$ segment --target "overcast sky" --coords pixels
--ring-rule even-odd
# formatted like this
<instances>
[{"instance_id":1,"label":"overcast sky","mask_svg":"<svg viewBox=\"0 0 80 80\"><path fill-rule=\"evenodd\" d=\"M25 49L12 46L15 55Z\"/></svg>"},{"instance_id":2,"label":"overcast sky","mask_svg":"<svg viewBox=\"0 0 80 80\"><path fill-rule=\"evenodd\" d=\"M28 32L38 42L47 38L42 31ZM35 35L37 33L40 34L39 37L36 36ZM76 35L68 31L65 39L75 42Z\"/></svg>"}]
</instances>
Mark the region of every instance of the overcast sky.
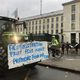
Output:
<instances>
[{"instance_id":1,"label":"overcast sky","mask_svg":"<svg viewBox=\"0 0 80 80\"><path fill-rule=\"evenodd\" d=\"M8 16L12 16L12 14L16 9L17 7L18 9L19 17L26 17L30 16L39 15L40 13L40 0L0 0L0 15ZM42 12L45 13L46 13L58 10L62 10L63 8L62 3L64 3L72 0L42 0Z\"/></svg>"}]
</instances>

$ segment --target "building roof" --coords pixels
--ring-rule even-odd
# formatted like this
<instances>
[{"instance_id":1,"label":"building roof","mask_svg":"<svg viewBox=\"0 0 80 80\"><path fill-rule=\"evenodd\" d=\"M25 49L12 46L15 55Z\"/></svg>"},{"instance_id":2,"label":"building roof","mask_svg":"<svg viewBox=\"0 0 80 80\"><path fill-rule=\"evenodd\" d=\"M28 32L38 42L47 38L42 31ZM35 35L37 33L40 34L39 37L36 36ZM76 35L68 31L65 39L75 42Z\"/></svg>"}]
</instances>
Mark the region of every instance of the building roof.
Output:
<instances>
[{"instance_id":1,"label":"building roof","mask_svg":"<svg viewBox=\"0 0 80 80\"><path fill-rule=\"evenodd\" d=\"M18 21L25 21L35 19L43 18L51 16L62 15L63 14L63 10L58 10L60 11L56 11L48 13L47 13L40 15L31 16L31 17L22 18Z\"/></svg>"},{"instance_id":2,"label":"building roof","mask_svg":"<svg viewBox=\"0 0 80 80\"><path fill-rule=\"evenodd\" d=\"M64 5L62 6L71 4L75 3L80 2L80 0L72 0L72 1L61 4Z\"/></svg>"}]
</instances>

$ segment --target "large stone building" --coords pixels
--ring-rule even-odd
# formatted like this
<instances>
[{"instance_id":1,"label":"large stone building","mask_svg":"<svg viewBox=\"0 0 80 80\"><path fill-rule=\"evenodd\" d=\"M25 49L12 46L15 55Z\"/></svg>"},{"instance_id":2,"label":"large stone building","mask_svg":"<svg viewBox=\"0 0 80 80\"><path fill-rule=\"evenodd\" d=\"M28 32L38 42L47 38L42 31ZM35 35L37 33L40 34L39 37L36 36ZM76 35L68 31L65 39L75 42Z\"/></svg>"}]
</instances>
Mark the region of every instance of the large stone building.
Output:
<instances>
[{"instance_id":1,"label":"large stone building","mask_svg":"<svg viewBox=\"0 0 80 80\"><path fill-rule=\"evenodd\" d=\"M31 17L29 17L21 19L20 20L19 24L20 24L19 26L18 24L19 28L21 26L20 21L21 23L24 21L25 21L26 27L26 33L29 34L29 33L38 34L47 33L52 34L61 33L61 29L63 28L63 11L61 10L62 11L57 11L49 13L44 14ZM23 26L23 25L22 24L22 26ZM19 29L18 28L18 30L19 30ZM20 32L21 32L21 31L20 30Z\"/></svg>"},{"instance_id":2,"label":"large stone building","mask_svg":"<svg viewBox=\"0 0 80 80\"><path fill-rule=\"evenodd\" d=\"M15 29L19 32L23 32L29 34L31 33L36 34L48 33L51 34L61 34L64 38L64 42L68 42L67 41L71 43L72 42L80 42L80 1L78 0L75 0L62 4L63 6L63 10L57 11L52 12L43 14L42 15L38 15L30 17L20 19L19 23L16 28L18 29ZM25 26L25 30L23 26L23 24Z\"/></svg>"},{"instance_id":3,"label":"large stone building","mask_svg":"<svg viewBox=\"0 0 80 80\"><path fill-rule=\"evenodd\" d=\"M68 2L63 4L63 9L64 7L63 11L65 12L63 12L64 20L64 32L65 36L64 41L75 42L75 41L80 42L80 0L73 0L75 1Z\"/></svg>"}]
</instances>

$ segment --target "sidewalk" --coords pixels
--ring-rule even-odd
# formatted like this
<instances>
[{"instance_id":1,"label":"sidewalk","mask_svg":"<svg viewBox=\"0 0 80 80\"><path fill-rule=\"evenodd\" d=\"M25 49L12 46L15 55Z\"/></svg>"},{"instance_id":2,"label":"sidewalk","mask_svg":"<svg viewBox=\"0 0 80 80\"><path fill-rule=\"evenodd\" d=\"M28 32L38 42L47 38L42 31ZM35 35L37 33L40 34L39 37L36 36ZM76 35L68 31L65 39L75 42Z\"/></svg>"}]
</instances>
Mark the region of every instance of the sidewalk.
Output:
<instances>
[{"instance_id":1,"label":"sidewalk","mask_svg":"<svg viewBox=\"0 0 80 80\"><path fill-rule=\"evenodd\" d=\"M49 59L39 63L39 65L48 66L55 68L66 70L74 72L80 72L80 57L79 59L80 56L77 57L79 58L74 59L76 58L72 58L68 57L70 58L64 57L60 59L56 60L52 58L53 59Z\"/></svg>"}]
</instances>

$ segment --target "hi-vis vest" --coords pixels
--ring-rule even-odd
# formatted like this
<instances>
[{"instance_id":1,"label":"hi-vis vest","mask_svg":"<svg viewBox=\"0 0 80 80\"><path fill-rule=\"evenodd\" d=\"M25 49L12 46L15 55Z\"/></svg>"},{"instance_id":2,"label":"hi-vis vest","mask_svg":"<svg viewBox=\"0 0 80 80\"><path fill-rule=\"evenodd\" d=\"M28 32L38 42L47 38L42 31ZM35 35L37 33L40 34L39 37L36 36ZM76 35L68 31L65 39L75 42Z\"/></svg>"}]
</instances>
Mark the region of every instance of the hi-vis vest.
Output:
<instances>
[{"instance_id":1,"label":"hi-vis vest","mask_svg":"<svg viewBox=\"0 0 80 80\"><path fill-rule=\"evenodd\" d=\"M57 39L52 39L52 41L51 41L53 45L58 46L59 45L59 41L58 43Z\"/></svg>"}]
</instances>

